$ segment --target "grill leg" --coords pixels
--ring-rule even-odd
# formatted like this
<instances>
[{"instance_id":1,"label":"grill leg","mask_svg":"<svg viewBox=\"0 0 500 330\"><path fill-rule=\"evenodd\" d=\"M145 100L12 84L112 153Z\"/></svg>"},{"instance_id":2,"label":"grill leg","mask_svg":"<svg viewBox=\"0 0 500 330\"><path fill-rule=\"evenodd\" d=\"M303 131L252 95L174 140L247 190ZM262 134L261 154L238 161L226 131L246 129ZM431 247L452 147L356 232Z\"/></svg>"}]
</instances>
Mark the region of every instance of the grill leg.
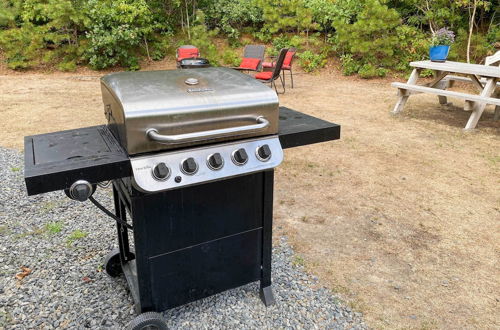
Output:
<instances>
[{"instance_id":1,"label":"grill leg","mask_svg":"<svg viewBox=\"0 0 500 330\"><path fill-rule=\"evenodd\" d=\"M274 296L272 291L271 280L271 270L272 248L272 224L273 202L273 192L274 170L264 172L263 217L262 254L262 262L260 286L260 296L264 304L268 306L275 304Z\"/></svg>"},{"instance_id":2,"label":"grill leg","mask_svg":"<svg viewBox=\"0 0 500 330\"><path fill-rule=\"evenodd\" d=\"M126 227L119 223L117 223L117 229L118 239L120 254L120 258L123 265L129 261L134 259L134 255L130 252L130 248L128 235L128 231ZM116 189L113 184L113 191L115 211L116 216L123 220L123 221L127 221L125 205L121 200Z\"/></svg>"}]
</instances>

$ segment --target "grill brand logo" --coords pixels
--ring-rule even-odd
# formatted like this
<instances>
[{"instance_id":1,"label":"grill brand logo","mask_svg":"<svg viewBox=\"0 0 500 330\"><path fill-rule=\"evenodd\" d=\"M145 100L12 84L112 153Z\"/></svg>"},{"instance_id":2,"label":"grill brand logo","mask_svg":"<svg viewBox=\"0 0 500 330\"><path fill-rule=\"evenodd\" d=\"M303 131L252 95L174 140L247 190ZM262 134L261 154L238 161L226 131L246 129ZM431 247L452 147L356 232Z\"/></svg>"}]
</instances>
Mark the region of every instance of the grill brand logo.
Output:
<instances>
[{"instance_id":1,"label":"grill brand logo","mask_svg":"<svg viewBox=\"0 0 500 330\"><path fill-rule=\"evenodd\" d=\"M192 93L201 92L205 92L214 91L214 89L212 88L189 88L188 87L187 92Z\"/></svg>"},{"instance_id":2,"label":"grill brand logo","mask_svg":"<svg viewBox=\"0 0 500 330\"><path fill-rule=\"evenodd\" d=\"M151 167L152 166L147 165L145 166L136 168L136 170L140 171L143 170L147 170L149 169L150 171Z\"/></svg>"}]
</instances>

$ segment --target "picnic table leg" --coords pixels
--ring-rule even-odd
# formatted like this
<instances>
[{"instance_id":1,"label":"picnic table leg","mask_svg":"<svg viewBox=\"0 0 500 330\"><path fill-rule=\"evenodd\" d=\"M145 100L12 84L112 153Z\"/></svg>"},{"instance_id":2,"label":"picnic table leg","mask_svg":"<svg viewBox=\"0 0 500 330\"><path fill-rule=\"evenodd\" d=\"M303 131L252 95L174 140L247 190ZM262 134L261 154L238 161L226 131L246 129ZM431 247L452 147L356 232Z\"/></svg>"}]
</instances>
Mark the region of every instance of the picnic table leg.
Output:
<instances>
[{"instance_id":1,"label":"picnic table leg","mask_svg":"<svg viewBox=\"0 0 500 330\"><path fill-rule=\"evenodd\" d=\"M478 102L474 102L473 110L465 127L465 130L470 130L475 128L486 106L486 103ZM488 78L483 90L479 96L486 97L490 97L495 91L497 80L496 78Z\"/></svg>"},{"instance_id":2,"label":"picnic table leg","mask_svg":"<svg viewBox=\"0 0 500 330\"><path fill-rule=\"evenodd\" d=\"M394 108L392 112L393 114L397 114L402 111L408 99L410 94L409 91L406 91L398 90L398 99ZM416 68L412 71L412 72L407 82L409 84L415 84L417 81L420 73L420 69Z\"/></svg>"},{"instance_id":3,"label":"picnic table leg","mask_svg":"<svg viewBox=\"0 0 500 330\"><path fill-rule=\"evenodd\" d=\"M493 119L495 120L499 120L500 118L500 106L497 105L495 108L494 116Z\"/></svg>"},{"instance_id":4,"label":"picnic table leg","mask_svg":"<svg viewBox=\"0 0 500 330\"><path fill-rule=\"evenodd\" d=\"M500 118L500 105L496 105L493 119L495 120L499 120ZM500 91L497 91L496 96L498 98L500 98Z\"/></svg>"},{"instance_id":5,"label":"picnic table leg","mask_svg":"<svg viewBox=\"0 0 500 330\"><path fill-rule=\"evenodd\" d=\"M442 76L447 76L445 75L449 72L437 71L436 70L435 75L436 79L440 79L435 83L435 87L441 89L446 90L449 86L449 81L447 80L443 80ZM438 95L438 99L440 104L443 105L447 105L449 104L446 96Z\"/></svg>"}]
</instances>

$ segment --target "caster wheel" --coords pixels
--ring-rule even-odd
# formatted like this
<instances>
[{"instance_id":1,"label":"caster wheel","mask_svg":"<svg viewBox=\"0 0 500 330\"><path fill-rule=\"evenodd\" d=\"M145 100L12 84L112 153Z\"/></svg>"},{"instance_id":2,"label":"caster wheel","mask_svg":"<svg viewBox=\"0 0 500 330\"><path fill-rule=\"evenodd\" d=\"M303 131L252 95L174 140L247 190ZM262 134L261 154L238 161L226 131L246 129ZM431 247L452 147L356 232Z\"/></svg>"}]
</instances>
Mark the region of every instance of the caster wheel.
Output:
<instances>
[{"instance_id":1,"label":"caster wheel","mask_svg":"<svg viewBox=\"0 0 500 330\"><path fill-rule=\"evenodd\" d=\"M116 277L122 274L123 272L121 264L119 248L116 248L114 249L108 253L104 260L104 266L107 274L112 277ZM135 258L135 256L131 251L132 258Z\"/></svg>"},{"instance_id":2,"label":"caster wheel","mask_svg":"<svg viewBox=\"0 0 500 330\"><path fill-rule=\"evenodd\" d=\"M108 253L104 260L104 265L106 273L111 277L116 277L123 273L120 257L120 253L118 248L114 249Z\"/></svg>"},{"instance_id":3,"label":"caster wheel","mask_svg":"<svg viewBox=\"0 0 500 330\"><path fill-rule=\"evenodd\" d=\"M168 329L164 318L160 313L152 312L148 312L141 314L127 324L126 329L131 330L164 330Z\"/></svg>"}]
</instances>

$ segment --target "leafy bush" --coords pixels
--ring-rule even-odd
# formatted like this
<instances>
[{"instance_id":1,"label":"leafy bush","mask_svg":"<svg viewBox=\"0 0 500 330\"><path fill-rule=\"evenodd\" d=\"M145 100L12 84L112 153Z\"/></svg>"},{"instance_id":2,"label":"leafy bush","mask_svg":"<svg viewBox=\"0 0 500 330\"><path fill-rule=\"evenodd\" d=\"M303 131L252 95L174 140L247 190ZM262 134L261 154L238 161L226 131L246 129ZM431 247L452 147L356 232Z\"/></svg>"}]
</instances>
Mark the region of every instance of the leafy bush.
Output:
<instances>
[{"instance_id":1,"label":"leafy bush","mask_svg":"<svg viewBox=\"0 0 500 330\"><path fill-rule=\"evenodd\" d=\"M394 53L395 63L390 66L398 71L406 72L411 69L409 65L410 62L420 60L428 59L428 54L430 42L429 41L425 34L415 27L406 25L401 25L396 28L396 34L398 39L397 46Z\"/></svg>"},{"instance_id":2,"label":"leafy bush","mask_svg":"<svg viewBox=\"0 0 500 330\"><path fill-rule=\"evenodd\" d=\"M347 76L349 76L358 73L359 70L361 66L353 57L351 54L345 54L341 56L342 73Z\"/></svg>"},{"instance_id":3,"label":"leafy bush","mask_svg":"<svg viewBox=\"0 0 500 330\"><path fill-rule=\"evenodd\" d=\"M192 28L191 29L191 38L190 43L197 46L201 53L203 57L209 60L212 65L219 65L219 54L217 48L217 46L213 43L212 39L220 32L216 29L209 31L205 23L205 15L202 10L198 10L196 14L196 19Z\"/></svg>"},{"instance_id":4,"label":"leafy bush","mask_svg":"<svg viewBox=\"0 0 500 330\"><path fill-rule=\"evenodd\" d=\"M0 34L0 45L5 52L7 64L12 69L23 69L43 63L51 63L56 56L66 62L76 61L80 52L78 37L78 32L87 22L85 15L80 12L80 1L62 0L50 0L46 1L32 0L12 1L1 16L4 17L4 24L10 24L16 26Z\"/></svg>"},{"instance_id":5,"label":"leafy bush","mask_svg":"<svg viewBox=\"0 0 500 330\"><path fill-rule=\"evenodd\" d=\"M296 55L299 59L299 63L305 72L312 72L321 68L325 66L327 61L325 55L323 54L316 54L309 50L308 50Z\"/></svg>"},{"instance_id":6,"label":"leafy bush","mask_svg":"<svg viewBox=\"0 0 500 330\"><path fill-rule=\"evenodd\" d=\"M241 59L236 52L230 49L226 49L223 54L222 57L223 63L230 66L235 67L239 66L241 62Z\"/></svg>"},{"instance_id":7,"label":"leafy bush","mask_svg":"<svg viewBox=\"0 0 500 330\"><path fill-rule=\"evenodd\" d=\"M313 18L314 22L318 23L322 31L329 32L334 25L334 21L338 21L347 24L351 22L354 17L361 11L362 5L362 1L356 0L338 0L334 1L330 0L307 0L306 6L312 10Z\"/></svg>"},{"instance_id":8,"label":"leafy bush","mask_svg":"<svg viewBox=\"0 0 500 330\"><path fill-rule=\"evenodd\" d=\"M145 42L151 35L155 26L151 20L151 13L145 0L88 0L87 9L90 21L86 35L89 41L88 47L85 53L85 57L88 61L90 66L95 69L102 69L113 66L118 64L133 70L139 69L137 53L137 46Z\"/></svg>"},{"instance_id":9,"label":"leafy bush","mask_svg":"<svg viewBox=\"0 0 500 330\"><path fill-rule=\"evenodd\" d=\"M23 27L10 29L4 32L0 35L0 45L4 51L8 68L14 69L25 69L38 64L40 55L38 54L44 47L43 34L39 33L37 29L30 24L25 24Z\"/></svg>"},{"instance_id":10,"label":"leafy bush","mask_svg":"<svg viewBox=\"0 0 500 330\"><path fill-rule=\"evenodd\" d=\"M477 63L481 63L487 55L494 53L495 49L493 44L489 43L487 39L487 36L479 34L473 34L471 41L471 61ZM466 54L468 33L465 29L458 29L457 36L455 44L450 48L449 59L456 60L466 58Z\"/></svg>"},{"instance_id":11,"label":"leafy bush","mask_svg":"<svg viewBox=\"0 0 500 330\"><path fill-rule=\"evenodd\" d=\"M178 38L198 46L205 57L215 64L220 60L236 63L236 59L229 53L220 58L217 49L226 47L227 43L217 38L219 45L213 44L220 30L232 48L254 43L256 39L274 43L268 54L275 55L282 47L293 47L311 52L303 55L304 67L313 67L331 52L341 56L343 74L352 74L361 70L363 76L380 76L387 68L408 72L408 62L428 58L429 34L444 25L457 32L456 44L451 47L449 59L462 61L467 58L468 31L472 23L471 61L480 62L500 47L500 27L498 23L498 1L457 1L439 0L425 1L424 6L417 0L207 0L199 1L185 0L0 0L0 50L9 68L22 69L44 65L56 66L61 70L74 70L80 64L89 64L94 70L117 65L137 70L140 58L161 59L176 48ZM473 23L470 16L474 6L477 10Z\"/></svg>"},{"instance_id":12,"label":"leafy bush","mask_svg":"<svg viewBox=\"0 0 500 330\"><path fill-rule=\"evenodd\" d=\"M357 16L357 21L352 24L345 24L340 21L336 21L335 25L337 29L338 40L344 48L347 53L351 53L356 59L363 59L363 63L369 63L375 65L383 64L388 65L394 64L396 61L393 56L398 43L398 38L395 33L396 29L401 23L398 13L394 9L390 9L385 5L381 4L378 0L366 0L363 9Z\"/></svg>"},{"instance_id":13,"label":"leafy bush","mask_svg":"<svg viewBox=\"0 0 500 330\"><path fill-rule=\"evenodd\" d=\"M262 16L262 9L257 5L255 1L241 0L214 0L211 5L207 7L205 11L207 24L211 27L218 28L234 42L240 37L240 32L244 26L250 26L256 28L260 26L263 21Z\"/></svg>"},{"instance_id":14,"label":"leafy bush","mask_svg":"<svg viewBox=\"0 0 500 330\"><path fill-rule=\"evenodd\" d=\"M374 66L374 65L368 63L361 66L361 67L358 72L361 78L368 79L376 77L385 77L388 72L388 70L384 68Z\"/></svg>"},{"instance_id":15,"label":"leafy bush","mask_svg":"<svg viewBox=\"0 0 500 330\"><path fill-rule=\"evenodd\" d=\"M0 28L7 27L15 25L15 19L19 16L21 9L21 2L16 0L16 1L3 0L0 4Z\"/></svg>"},{"instance_id":16,"label":"leafy bush","mask_svg":"<svg viewBox=\"0 0 500 330\"><path fill-rule=\"evenodd\" d=\"M306 6L305 0L256 0L263 13L264 25L263 30L271 34L274 34L280 32L288 32L292 31L299 32L314 29L318 26L312 20L313 17L312 10Z\"/></svg>"}]
</instances>

